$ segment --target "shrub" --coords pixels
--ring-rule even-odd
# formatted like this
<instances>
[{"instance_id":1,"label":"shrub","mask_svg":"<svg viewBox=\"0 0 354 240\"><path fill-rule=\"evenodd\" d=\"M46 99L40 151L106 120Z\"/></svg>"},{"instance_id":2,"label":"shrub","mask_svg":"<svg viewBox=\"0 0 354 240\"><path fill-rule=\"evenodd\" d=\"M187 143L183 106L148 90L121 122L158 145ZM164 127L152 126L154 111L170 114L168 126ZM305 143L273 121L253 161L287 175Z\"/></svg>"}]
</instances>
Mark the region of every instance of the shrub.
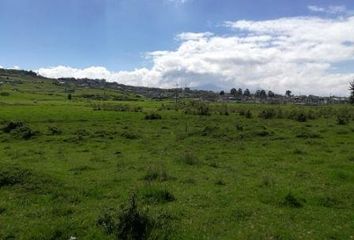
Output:
<instances>
[{"instance_id":1,"label":"shrub","mask_svg":"<svg viewBox=\"0 0 354 240\"><path fill-rule=\"evenodd\" d=\"M124 131L121 135L121 136L127 138L125 139L135 140L133 139L138 139L139 137L137 134L129 131Z\"/></svg>"},{"instance_id":2,"label":"shrub","mask_svg":"<svg viewBox=\"0 0 354 240\"><path fill-rule=\"evenodd\" d=\"M19 121L15 122L11 121L12 122L8 122L5 127L2 128L2 129L5 133L9 133L14 130L16 129L24 126L24 123Z\"/></svg>"},{"instance_id":3,"label":"shrub","mask_svg":"<svg viewBox=\"0 0 354 240\"><path fill-rule=\"evenodd\" d=\"M347 125L350 121L350 117L348 113L343 111L344 112L339 113L336 118L337 124L340 125Z\"/></svg>"},{"instance_id":4,"label":"shrub","mask_svg":"<svg viewBox=\"0 0 354 240\"><path fill-rule=\"evenodd\" d=\"M143 190L142 195L142 197L146 203L153 204L166 203L171 202L176 200L176 199L172 193L165 189L159 189L151 187L148 188Z\"/></svg>"},{"instance_id":5,"label":"shrub","mask_svg":"<svg viewBox=\"0 0 354 240\"><path fill-rule=\"evenodd\" d=\"M148 239L152 229L153 225L153 221L146 213L142 211L138 208L135 195L133 195L126 206L122 207L121 211L117 214L104 213L103 216L99 217L97 224L102 227L106 233L115 235L116 239L125 240L141 240Z\"/></svg>"},{"instance_id":6,"label":"shrub","mask_svg":"<svg viewBox=\"0 0 354 240\"><path fill-rule=\"evenodd\" d=\"M10 93L6 92L2 92L1 91L0 96L4 96L5 97L10 96Z\"/></svg>"},{"instance_id":7,"label":"shrub","mask_svg":"<svg viewBox=\"0 0 354 240\"><path fill-rule=\"evenodd\" d=\"M296 137L298 138L302 138L306 139L311 138L321 138L321 135L318 133L314 131L312 131L309 129L302 129L297 133Z\"/></svg>"},{"instance_id":8,"label":"shrub","mask_svg":"<svg viewBox=\"0 0 354 240\"><path fill-rule=\"evenodd\" d=\"M164 168L160 167L156 167L154 168L149 168L148 172L146 174L143 179L147 181L166 181L170 179L170 178Z\"/></svg>"},{"instance_id":9,"label":"shrub","mask_svg":"<svg viewBox=\"0 0 354 240\"><path fill-rule=\"evenodd\" d=\"M102 227L105 232L110 235L114 235L115 239L124 240L143 240L152 239L156 240L161 239L170 239L173 232L171 225L171 221L173 218L168 214L164 212L156 216L151 216L146 209L145 211L139 209L135 195L133 195L126 206L122 206L120 210L116 212L111 210L103 214L97 219L97 224Z\"/></svg>"},{"instance_id":10,"label":"shrub","mask_svg":"<svg viewBox=\"0 0 354 240\"><path fill-rule=\"evenodd\" d=\"M288 193L284 198L283 203L283 205L294 208L299 208L303 207L303 206L302 202L295 197L292 193Z\"/></svg>"},{"instance_id":11,"label":"shrub","mask_svg":"<svg viewBox=\"0 0 354 240\"><path fill-rule=\"evenodd\" d=\"M30 128L27 126L23 126L19 128L17 128L13 131L11 132L16 136L25 140L28 140L35 136L40 132L36 131L35 131Z\"/></svg>"},{"instance_id":12,"label":"shrub","mask_svg":"<svg viewBox=\"0 0 354 240\"><path fill-rule=\"evenodd\" d=\"M295 116L295 120L301 122L306 122L307 121L307 117L304 113L300 113Z\"/></svg>"},{"instance_id":13,"label":"shrub","mask_svg":"<svg viewBox=\"0 0 354 240\"><path fill-rule=\"evenodd\" d=\"M275 109L271 108L267 108L269 109L262 110L259 114L259 117L265 119L271 119L276 117L276 113Z\"/></svg>"},{"instance_id":14,"label":"shrub","mask_svg":"<svg viewBox=\"0 0 354 240\"><path fill-rule=\"evenodd\" d=\"M250 110L246 110L242 109L239 111L240 116L243 116L249 119L252 118L252 112Z\"/></svg>"},{"instance_id":15,"label":"shrub","mask_svg":"<svg viewBox=\"0 0 354 240\"><path fill-rule=\"evenodd\" d=\"M183 111L187 114L191 114L204 116L208 116L211 114L210 111L209 105L207 103L199 101L191 101L191 102L185 105L184 108L185 110Z\"/></svg>"},{"instance_id":16,"label":"shrub","mask_svg":"<svg viewBox=\"0 0 354 240\"><path fill-rule=\"evenodd\" d=\"M2 128L3 132L8 133L10 133L17 137L27 140L38 134L40 132L32 130L31 128L22 122L20 121L12 121L10 122L9 122Z\"/></svg>"},{"instance_id":17,"label":"shrub","mask_svg":"<svg viewBox=\"0 0 354 240\"><path fill-rule=\"evenodd\" d=\"M158 120L162 119L161 115L157 113L151 113L146 115L145 116L145 120Z\"/></svg>"},{"instance_id":18,"label":"shrub","mask_svg":"<svg viewBox=\"0 0 354 240\"><path fill-rule=\"evenodd\" d=\"M19 184L23 184L31 175L30 171L22 169L16 167L13 167L9 168L2 168L0 172L0 188L6 186L11 186Z\"/></svg>"},{"instance_id":19,"label":"shrub","mask_svg":"<svg viewBox=\"0 0 354 240\"><path fill-rule=\"evenodd\" d=\"M50 135L58 135L62 134L62 132L59 128L55 127L48 127L48 131Z\"/></svg>"}]
</instances>

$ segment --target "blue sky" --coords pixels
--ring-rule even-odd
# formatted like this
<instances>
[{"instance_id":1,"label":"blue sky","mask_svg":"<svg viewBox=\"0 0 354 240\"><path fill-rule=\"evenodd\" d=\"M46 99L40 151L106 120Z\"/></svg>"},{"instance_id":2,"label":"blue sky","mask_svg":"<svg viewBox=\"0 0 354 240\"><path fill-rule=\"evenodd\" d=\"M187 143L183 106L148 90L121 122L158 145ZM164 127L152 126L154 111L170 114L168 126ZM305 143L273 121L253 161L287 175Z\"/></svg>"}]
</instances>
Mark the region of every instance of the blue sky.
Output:
<instances>
[{"instance_id":1,"label":"blue sky","mask_svg":"<svg viewBox=\"0 0 354 240\"><path fill-rule=\"evenodd\" d=\"M103 67L112 72L129 71L136 69L152 69L156 62L146 58L146 53L157 51L176 51L183 43L175 38L178 34L191 32L196 33L210 32L217 36L231 36L235 31L224 25L227 20L233 22L241 20L259 21L310 16L314 16L326 19L336 19L350 15L350 9L354 9L354 1L332 1L324 0L318 1L262 0L255 1L245 0L100 0L63 0L59 1L37 0L0 0L0 66L9 67L18 66L25 69L36 69L60 66L69 66L73 68L82 69L97 66ZM336 69L348 73L354 72L351 68L351 57L339 62L333 63L330 69ZM330 7L344 7L346 11L330 12ZM183 38L182 42L191 40Z\"/></svg>"}]
</instances>

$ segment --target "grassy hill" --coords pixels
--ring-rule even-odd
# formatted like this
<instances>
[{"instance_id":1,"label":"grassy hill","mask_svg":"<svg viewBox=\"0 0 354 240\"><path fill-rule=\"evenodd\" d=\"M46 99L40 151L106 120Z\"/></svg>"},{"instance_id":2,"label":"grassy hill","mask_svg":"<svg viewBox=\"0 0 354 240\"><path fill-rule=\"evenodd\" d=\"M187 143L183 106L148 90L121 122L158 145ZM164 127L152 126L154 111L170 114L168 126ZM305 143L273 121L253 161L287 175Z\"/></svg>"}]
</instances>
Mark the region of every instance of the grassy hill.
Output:
<instances>
[{"instance_id":1,"label":"grassy hill","mask_svg":"<svg viewBox=\"0 0 354 240\"><path fill-rule=\"evenodd\" d=\"M155 101L119 90L81 87L70 85L58 85L57 81L40 77L25 71L0 71L0 239L118 239L127 239L133 227L136 238L151 239L350 239L354 237L354 107L347 105L309 106L206 103L188 100L179 101L177 109L173 101Z\"/></svg>"}]
</instances>

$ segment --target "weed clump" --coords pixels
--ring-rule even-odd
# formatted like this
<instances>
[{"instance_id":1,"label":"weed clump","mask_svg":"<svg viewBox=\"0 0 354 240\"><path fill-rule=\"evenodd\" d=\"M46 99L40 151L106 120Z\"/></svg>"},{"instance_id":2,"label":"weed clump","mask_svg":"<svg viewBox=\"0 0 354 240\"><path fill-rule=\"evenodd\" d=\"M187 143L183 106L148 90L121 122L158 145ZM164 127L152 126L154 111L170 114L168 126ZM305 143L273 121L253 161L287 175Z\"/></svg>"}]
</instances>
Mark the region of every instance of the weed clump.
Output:
<instances>
[{"instance_id":1,"label":"weed clump","mask_svg":"<svg viewBox=\"0 0 354 240\"><path fill-rule=\"evenodd\" d=\"M259 117L265 119L272 119L276 117L277 115L277 114L276 110L272 108L268 108L268 109L263 110L259 113Z\"/></svg>"},{"instance_id":2,"label":"weed clump","mask_svg":"<svg viewBox=\"0 0 354 240\"><path fill-rule=\"evenodd\" d=\"M16 137L26 140L27 140L37 135L38 135L39 132L31 129L31 128L24 123L20 121L12 121L10 122L9 122L2 128L3 132L12 134Z\"/></svg>"},{"instance_id":3,"label":"weed clump","mask_svg":"<svg viewBox=\"0 0 354 240\"><path fill-rule=\"evenodd\" d=\"M239 115L242 116L246 117L244 118L251 119L252 117L252 113L249 109L247 110L242 109L239 111Z\"/></svg>"},{"instance_id":4,"label":"weed clump","mask_svg":"<svg viewBox=\"0 0 354 240\"><path fill-rule=\"evenodd\" d=\"M164 168L160 167L152 167L154 168L149 168L147 173L146 174L143 178L145 181L161 181L159 182L167 181L171 178L167 173Z\"/></svg>"},{"instance_id":5,"label":"weed clump","mask_svg":"<svg viewBox=\"0 0 354 240\"><path fill-rule=\"evenodd\" d=\"M350 122L350 118L349 114L345 112L343 112L339 113L336 117L336 121L338 125L346 125Z\"/></svg>"},{"instance_id":6,"label":"weed clump","mask_svg":"<svg viewBox=\"0 0 354 240\"><path fill-rule=\"evenodd\" d=\"M124 240L135 240L158 239L168 239L172 233L172 229L170 226L171 216L165 213L158 216L154 217L149 214L147 210L142 210L138 207L137 200L134 194L130 199L127 205L121 207L120 211L116 212L106 212L97 220L97 224L102 227L107 234L113 235L115 239Z\"/></svg>"},{"instance_id":7,"label":"weed clump","mask_svg":"<svg viewBox=\"0 0 354 240\"><path fill-rule=\"evenodd\" d=\"M26 180L31 176L31 172L27 170L21 169L16 167L13 167L9 168L4 168L0 170L0 188L3 187L8 186L12 186L25 183Z\"/></svg>"},{"instance_id":8,"label":"weed clump","mask_svg":"<svg viewBox=\"0 0 354 240\"><path fill-rule=\"evenodd\" d=\"M288 207L295 208L299 208L303 207L303 205L301 201L295 197L292 193L288 193L284 198L283 203L283 205Z\"/></svg>"},{"instance_id":9,"label":"weed clump","mask_svg":"<svg viewBox=\"0 0 354 240\"><path fill-rule=\"evenodd\" d=\"M10 133L12 131L22 127L25 125L23 122L19 121L12 121L10 122L9 122L2 128L3 132L8 133Z\"/></svg>"},{"instance_id":10,"label":"weed clump","mask_svg":"<svg viewBox=\"0 0 354 240\"><path fill-rule=\"evenodd\" d=\"M139 137L136 133L128 131L124 131L121 135L123 137L127 139L134 140L134 139L138 139Z\"/></svg>"},{"instance_id":11,"label":"weed clump","mask_svg":"<svg viewBox=\"0 0 354 240\"><path fill-rule=\"evenodd\" d=\"M158 120L162 119L161 115L157 113L151 113L146 115L145 116L145 120Z\"/></svg>"},{"instance_id":12,"label":"weed clump","mask_svg":"<svg viewBox=\"0 0 354 240\"><path fill-rule=\"evenodd\" d=\"M62 134L62 132L59 128L55 127L49 127L48 130L49 135L58 135Z\"/></svg>"},{"instance_id":13,"label":"weed clump","mask_svg":"<svg viewBox=\"0 0 354 240\"><path fill-rule=\"evenodd\" d=\"M153 225L152 219L144 212L139 209L137 204L135 195L134 194L125 208L124 206L118 214L114 214L106 213L98 219L97 224L103 228L107 234L114 234L116 239L125 240L139 240L148 239Z\"/></svg>"},{"instance_id":14,"label":"weed clump","mask_svg":"<svg viewBox=\"0 0 354 240\"><path fill-rule=\"evenodd\" d=\"M175 196L167 190L165 189L157 189L159 188L148 187L142 191L142 197L145 202L149 204L161 204L171 202L176 200Z\"/></svg>"}]
</instances>

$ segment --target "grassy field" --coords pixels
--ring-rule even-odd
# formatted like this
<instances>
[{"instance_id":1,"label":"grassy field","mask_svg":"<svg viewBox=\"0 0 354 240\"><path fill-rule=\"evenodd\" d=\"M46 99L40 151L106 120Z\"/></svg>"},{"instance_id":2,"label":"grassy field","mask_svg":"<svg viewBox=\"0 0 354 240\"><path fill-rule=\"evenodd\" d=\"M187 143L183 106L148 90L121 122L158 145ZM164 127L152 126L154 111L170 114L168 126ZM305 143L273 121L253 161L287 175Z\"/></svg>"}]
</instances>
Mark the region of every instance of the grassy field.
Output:
<instances>
[{"instance_id":1,"label":"grassy field","mask_svg":"<svg viewBox=\"0 0 354 240\"><path fill-rule=\"evenodd\" d=\"M75 88L70 101L66 91L73 86L56 86L52 81L19 74L0 77L13 82L0 85L0 119L1 123L0 140L0 239L108 239L123 238L131 217L130 210L139 221L133 221L136 226L143 226L146 239L354 239L354 107L347 105L315 106L223 104L219 103L209 104L185 100L180 102L177 111L173 102L148 100L135 95L112 90ZM138 211L133 207L136 200ZM117 97L127 101L116 101ZM105 96L100 101L98 96Z\"/></svg>"}]
</instances>

